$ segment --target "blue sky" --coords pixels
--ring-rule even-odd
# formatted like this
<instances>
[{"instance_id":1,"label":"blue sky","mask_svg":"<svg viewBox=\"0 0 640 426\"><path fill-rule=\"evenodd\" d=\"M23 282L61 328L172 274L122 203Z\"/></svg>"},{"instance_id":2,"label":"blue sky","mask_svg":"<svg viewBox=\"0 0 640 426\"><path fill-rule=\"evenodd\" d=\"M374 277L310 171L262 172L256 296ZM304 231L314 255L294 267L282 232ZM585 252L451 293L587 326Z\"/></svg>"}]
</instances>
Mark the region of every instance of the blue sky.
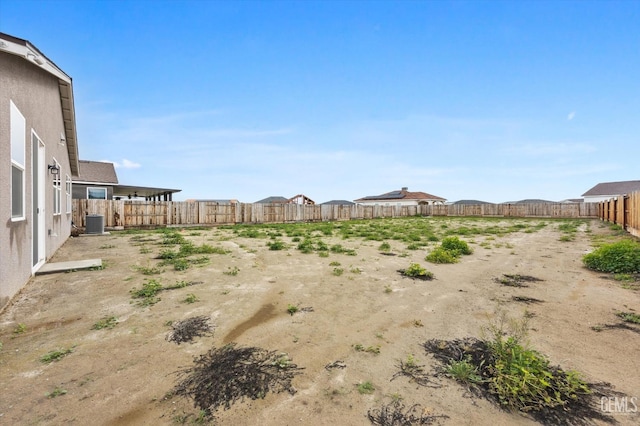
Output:
<instances>
[{"instance_id":1,"label":"blue sky","mask_svg":"<svg viewBox=\"0 0 640 426\"><path fill-rule=\"evenodd\" d=\"M1 0L0 31L30 41L73 78L80 159L114 161L121 184L183 189L174 199L236 199L250 203L274 194L289 197L302 193L318 202L334 199L354 199L407 187L453 200L472 199L500 202L531 198L555 200L578 197L599 182L640 179L640 2L636 1L310 1L238 1L172 0L127 1Z\"/></svg>"}]
</instances>

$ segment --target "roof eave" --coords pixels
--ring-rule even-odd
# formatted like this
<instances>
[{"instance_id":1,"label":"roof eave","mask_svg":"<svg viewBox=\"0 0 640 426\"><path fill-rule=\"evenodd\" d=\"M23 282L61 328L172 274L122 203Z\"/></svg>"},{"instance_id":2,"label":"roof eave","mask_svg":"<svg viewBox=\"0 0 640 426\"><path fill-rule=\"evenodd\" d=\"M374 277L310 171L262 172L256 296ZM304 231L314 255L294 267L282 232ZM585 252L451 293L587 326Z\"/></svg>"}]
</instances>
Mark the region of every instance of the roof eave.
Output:
<instances>
[{"instance_id":1,"label":"roof eave","mask_svg":"<svg viewBox=\"0 0 640 426\"><path fill-rule=\"evenodd\" d=\"M72 84L72 79L33 45L29 41L12 36L4 33L0 33L0 49L5 52L21 57L27 61L49 73L58 79L62 110L65 142L67 146L68 155L70 162L70 167L72 175L77 176L79 171L78 152Z\"/></svg>"}]
</instances>

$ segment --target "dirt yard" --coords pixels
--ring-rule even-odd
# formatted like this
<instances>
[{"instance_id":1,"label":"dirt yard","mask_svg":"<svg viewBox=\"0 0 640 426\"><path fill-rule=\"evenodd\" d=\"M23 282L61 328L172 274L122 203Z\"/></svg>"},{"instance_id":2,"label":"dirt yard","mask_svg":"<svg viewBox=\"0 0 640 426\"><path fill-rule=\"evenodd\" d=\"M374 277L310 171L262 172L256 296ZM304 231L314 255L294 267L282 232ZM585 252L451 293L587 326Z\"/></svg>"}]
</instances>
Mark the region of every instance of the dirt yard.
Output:
<instances>
[{"instance_id":1,"label":"dirt yard","mask_svg":"<svg viewBox=\"0 0 640 426\"><path fill-rule=\"evenodd\" d=\"M35 276L0 316L0 425L165 425L206 423L191 400L171 394L179 379L176 371L192 366L195 357L231 342L286 354L302 371L291 380L296 392L267 393L263 399L245 400L217 410L213 423L227 425L370 425L367 413L398 399L407 407L418 404L421 413L434 415L437 424L512 425L538 424L523 414L506 412L488 400L474 396L463 386L444 376L432 376L431 386L422 386L402 376L394 378L400 361L412 356L430 372L438 365L422 346L427 340L477 337L500 311L520 319L528 310L530 345L563 369L579 371L587 382L607 382L629 402L625 410L594 398L594 403L614 424L640 424L633 402L640 403L640 328L605 327L620 322L615 312L640 312L640 293L607 276L585 269L580 257L592 249L592 240L616 233L600 221L584 221L569 238L558 226L565 221L414 218L391 221L373 220L374 224L427 222L439 239L447 229L485 227L491 231L461 234L475 251L455 264L431 264L424 259L437 242L410 248L405 240L341 235L338 229L314 231L313 236L330 247L338 244L347 251L316 250L306 254L297 248L300 238L266 228L175 229L179 234L196 245L211 245L220 252L190 257L197 260L183 271L170 264L159 266L158 254L177 247L162 244L165 233L118 233L70 238L51 262L101 258L105 269ZM197 315L209 318L213 333L179 344L168 339L173 325ZM157 293L157 302L143 307L131 294L150 281L177 288ZM432 281L412 280L397 272L416 262L435 274ZM497 281L505 274L521 274L541 279L524 287L509 287ZM266 243L281 241L288 247L271 251ZM372 385L369 394L357 386L368 382ZM54 350L61 359L47 363L42 356L55 357ZM384 240L392 247L388 253L379 248ZM520 225L506 234L495 230Z\"/></svg>"}]
</instances>

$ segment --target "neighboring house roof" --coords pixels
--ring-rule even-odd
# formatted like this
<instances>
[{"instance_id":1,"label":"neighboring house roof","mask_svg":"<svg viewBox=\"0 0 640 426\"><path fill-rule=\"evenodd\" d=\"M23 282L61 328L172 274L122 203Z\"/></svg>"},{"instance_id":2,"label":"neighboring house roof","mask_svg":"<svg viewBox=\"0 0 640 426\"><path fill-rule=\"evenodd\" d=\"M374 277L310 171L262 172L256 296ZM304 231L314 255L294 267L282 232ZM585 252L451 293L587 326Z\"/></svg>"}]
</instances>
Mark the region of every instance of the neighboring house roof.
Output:
<instances>
[{"instance_id":1,"label":"neighboring house roof","mask_svg":"<svg viewBox=\"0 0 640 426\"><path fill-rule=\"evenodd\" d=\"M457 205L474 205L491 204L495 204L493 203L477 200L459 200L450 204Z\"/></svg>"},{"instance_id":2,"label":"neighboring house roof","mask_svg":"<svg viewBox=\"0 0 640 426\"><path fill-rule=\"evenodd\" d=\"M522 199L524 200L515 201L511 201L503 203L504 204L528 204L547 203L555 203L555 201L552 201L540 199Z\"/></svg>"},{"instance_id":3,"label":"neighboring house roof","mask_svg":"<svg viewBox=\"0 0 640 426\"><path fill-rule=\"evenodd\" d=\"M632 193L633 192L640 191L640 180L635 180L631 181L607 182L597 184L581 196L613 196Z\"/></svg>"},{"instance_id":4,"label":"neighboring house roof","mask_svg":"<svg viewBox=\"0 0 640 426\"><path fill-rule=\"evenodd\" d=\"M410 192L406 186L400 190L393 191L379 195L368 196L360 198L355 200L356 202L369 201L388 201L411 200L434 200L443 202L447 200L441 197L430 194L423 192Z\"/></svg>"},{"instance_id":5,"label":"neighboring house roof","mask_svg":"<svg viewBox=\"0 0 640 426\"><path fill-rule=\"evenodd\" d=\"M135 198L142 197L146 198L161 197L182 191L178 189L136 186L119 184L115 168L113 163L96 161L80 160L79 163L80 167L78 177L73 179L73 182L79 184L87 184L113 186L113 196L117 198Z\"/></svg>"},{"instance_id":6,"label":"neighboring house roof","mask_svg":"<svg viewBox=\"0 0 640 426\"><path fill-rule=\"evenodd\" d=\"M558 202L562 203L581 203L585 201L581 198L573 198L571 199L565 199Z\"/></svg>"},{"instance_id":7,"label":"neighboring house roof","mask_svg":"<svg viewBox=\"0 0 640 426\"><path fill-rule=\"evenodd\" d=\"M288 199L284 197L280 196L271 196L255 202L255 204L263 204L282 203L287 203Z\"/></svg>"},{"instance_id":8,"label":"neighboring house roof","mask_svg":"<svg viewBox=\"0 0 640 426\"><path fill-rule=\"evenodd\" d=\"M79 163L73 92L72 79L28 41L0 32L0 50L23 58L29 62L58 78L58 82L64 126L64 133L61 137L61 142L66 144L70 165L71 172L75 177L79 172Z\"/></svg>"},{"instance_id":9,"label":"neighboring house roof","mask_svg":"<svg viewBox=\"0 0 640 426\"><path fill-rule=\"evenodd\" d=\"M322 203L322 205L354 205L355 203L351 201L345 200L332 200Z\"/></svg>"},{"instance_id":10,"label":"neighboring house roof","mask_svg":"<svg viewBox=\"0 0 640 426\"><path fill-rule=\"evenodd\" d=\"M228 204L235 204L239 203L237 199L187 199L186 202L201 202L214 203L227 205Z\"/></svg>"},{"instance_id":11,"label":"neighboring house roof","mask_svg":"<svg viewBox=\"0 0 640 426\"><path fill-rule=\"evenodd\" d=\"M79 170L78 177L74 179L74 182L81 183L94 183L116 185L118 184L118 180L114 165L113 163L93 161L81 160L79 162Z\"/></svg>"}]
</instances>

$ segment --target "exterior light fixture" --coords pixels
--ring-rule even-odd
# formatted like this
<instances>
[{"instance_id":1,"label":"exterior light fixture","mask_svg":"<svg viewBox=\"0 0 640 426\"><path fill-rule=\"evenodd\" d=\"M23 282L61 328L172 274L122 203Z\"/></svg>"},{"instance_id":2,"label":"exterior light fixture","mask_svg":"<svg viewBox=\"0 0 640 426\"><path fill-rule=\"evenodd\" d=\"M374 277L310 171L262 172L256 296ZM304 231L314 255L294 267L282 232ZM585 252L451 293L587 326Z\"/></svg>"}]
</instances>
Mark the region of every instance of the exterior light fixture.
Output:
<instances>
[{"instance_id":1,"label":"exterior light fixture","mask_svg":"<svg viewBox=\"0 0 640 426\"><path fill-rule=\"evenodd\" d=\"M51 174L54 175L58 175L60 172L60 166L54 163L55 164L49 165L48 164L48 168Z\"/></svg>"}]
</instances>

